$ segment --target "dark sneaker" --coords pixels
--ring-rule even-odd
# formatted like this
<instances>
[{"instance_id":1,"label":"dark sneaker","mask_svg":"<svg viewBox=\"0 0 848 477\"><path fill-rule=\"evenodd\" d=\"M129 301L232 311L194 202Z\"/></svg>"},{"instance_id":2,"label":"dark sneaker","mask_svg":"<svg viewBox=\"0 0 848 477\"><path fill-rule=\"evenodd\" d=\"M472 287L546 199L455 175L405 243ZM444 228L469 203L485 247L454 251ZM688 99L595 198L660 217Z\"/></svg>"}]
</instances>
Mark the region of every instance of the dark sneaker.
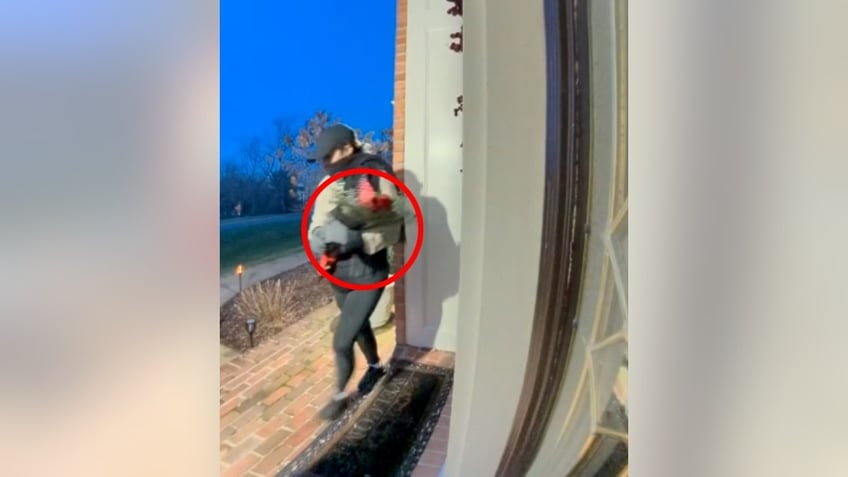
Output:
<instances>
[{"instance_id":1,"label":"dark sneaker","mask_svg":"<svg viewBox=\"0 0 848 477\"><path fill-rule=\"evenodd\" d=\"M369 366L366 372L359 382L358 387L359 392L364 395L370 392L379 381L386 373L384 366L375 367Z\"/></svg>"},{"instance_id":2,"label":"dark sneaker","mask_svg":"<svg viewBox=\"0 0 848 477\"><path fill-rule=\"evenodd\" d=\"M321 410L319 414L321 419L331 421L339 418L344 412L347 407L348 402L347 397L343 399L331 399Z\"/></svg>"}]
</instances>

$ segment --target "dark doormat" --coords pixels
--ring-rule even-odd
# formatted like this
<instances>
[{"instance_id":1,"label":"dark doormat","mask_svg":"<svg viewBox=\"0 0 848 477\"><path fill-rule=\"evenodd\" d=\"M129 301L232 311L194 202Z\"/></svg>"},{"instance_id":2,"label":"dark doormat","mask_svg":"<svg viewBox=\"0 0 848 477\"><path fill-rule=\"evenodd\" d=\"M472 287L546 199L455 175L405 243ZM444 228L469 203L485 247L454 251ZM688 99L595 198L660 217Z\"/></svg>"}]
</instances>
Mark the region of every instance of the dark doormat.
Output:
<instances>
[{"instance_id":1,"label":"dark doormat","mask_svg":"<svg viewBox=\"0 0 848 477\"><path fill-rule=\"evenodd\" d=\"M385 379L364 399L360 399L339 419L330 425L297 457L280 473L277 477L410 477L438 421L451 389L453 370L403 361L395 361Z\"/></svg>"}]
</instances>

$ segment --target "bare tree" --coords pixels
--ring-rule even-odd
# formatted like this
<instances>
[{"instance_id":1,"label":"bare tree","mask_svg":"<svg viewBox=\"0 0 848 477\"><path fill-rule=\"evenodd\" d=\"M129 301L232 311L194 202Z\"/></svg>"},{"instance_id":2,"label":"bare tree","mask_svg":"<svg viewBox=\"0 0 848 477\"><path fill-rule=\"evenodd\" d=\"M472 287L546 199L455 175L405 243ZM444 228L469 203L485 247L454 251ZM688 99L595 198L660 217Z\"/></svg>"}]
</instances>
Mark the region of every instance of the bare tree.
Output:
<instances>
[{"instance_id":1,"label":"bare tree","mask_svg":"<svg viewBox=\"0 0 848 477\"><path fill-rule=\"evenodd\" d=\"M262 169L263 153L263 148L261 139L257 136L253 136L245 141L242 145L240 150L241 162L247 177L252 180L256 180L262 177L263 173Z\"/></svg>"},{"instance_id":2,"label":"bare tree","mask_svg":"<svg viewBox=\"0 0 848 477\"><path fill-rule=\"evenodd\" d=\"M293 171L297 176L299 182L309 194L315 189L325 173L320 165L308 161L314 151L316 140L327 127L341 123L340 119L332 116L327 112L319 110L311 117L306 120L296 134L289 138L286 144L292 153L291 165Z\"/></svg>"},{"instance_id":3,"label":"bare tree","mask_svg":"<svg viewBox=\"0 0 848 477\"><path fill-rule=\"evenodd\" d=\"M272 122L272 134L270 138L251 137L243 143L238 159L229 158L222 163L221 188L221 217L230 215L238 203L242 205L245 215L252 215L300 210L306 198L316 187L325 174L320 164L308 161L314 151L316 140L328 126L341 123L339 119L320 109L297 128L293 120L279 119ZM382 156L391 163L392 143L392 129L385 129L378 133L357 131L357 136L364 145L367 151Z\"/></svg>"},{"instance_id":4,"label":"bare tree","mask_svg":"<svg viewBox=\"0 0 848 477\"><path fill-rule=\"evenodd\" d=\"M220 214L221 218L238 215L237 210L240 204L244 202L248 195L249 183L246 179L237 161L231 157L223 159L221 167L220 188L219 204L220 206Z\"/></svg>"}]
</instances>

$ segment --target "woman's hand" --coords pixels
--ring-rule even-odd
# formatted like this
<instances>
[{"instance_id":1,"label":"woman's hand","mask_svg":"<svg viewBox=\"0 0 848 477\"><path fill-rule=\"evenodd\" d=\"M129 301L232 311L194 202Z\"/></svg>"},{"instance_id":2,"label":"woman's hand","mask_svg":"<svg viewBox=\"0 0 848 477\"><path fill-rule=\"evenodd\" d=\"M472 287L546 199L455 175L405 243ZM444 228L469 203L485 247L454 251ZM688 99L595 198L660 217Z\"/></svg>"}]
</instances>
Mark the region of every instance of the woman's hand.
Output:
<instances>
[{"instance_id":1,"label":"woman's hand","mask_svg":"<svg viewBox=\"0 0 848 477\"><path fill-rule=\"evenodd\" d=\"M361 232L349 228L339 221L335 219L330 219L326 224L316 227L311 233L309 242L314 256L318 256L323 253L335 255L349 253L362 248L362 239Z\"/></svg>"}]
</instances>

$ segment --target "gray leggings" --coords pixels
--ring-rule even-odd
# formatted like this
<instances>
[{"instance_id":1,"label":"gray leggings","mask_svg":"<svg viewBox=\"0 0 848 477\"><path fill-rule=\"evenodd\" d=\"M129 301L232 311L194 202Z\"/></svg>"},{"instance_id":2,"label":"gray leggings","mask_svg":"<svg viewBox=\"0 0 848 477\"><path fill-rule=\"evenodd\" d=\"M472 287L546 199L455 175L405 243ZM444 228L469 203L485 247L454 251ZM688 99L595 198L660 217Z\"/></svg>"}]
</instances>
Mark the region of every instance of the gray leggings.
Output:
<instances>
[{"instance_id":1,"label":"gray leggings","mask_svg":"<svg viewBox=\"0 0 848 477\"><path fill-rule=\"evenodd\" d=\"M339 393L344 390L353 372L354 362L354 343L358 344L370 365L379 363L378 349L375 335L371 327L369 318L375 309L384 289L369 290L363 291L345 289L334 285L332 286L341 315L334 335L333 344L337 369L337 384Z\"/></svg>"}]
</instances>

